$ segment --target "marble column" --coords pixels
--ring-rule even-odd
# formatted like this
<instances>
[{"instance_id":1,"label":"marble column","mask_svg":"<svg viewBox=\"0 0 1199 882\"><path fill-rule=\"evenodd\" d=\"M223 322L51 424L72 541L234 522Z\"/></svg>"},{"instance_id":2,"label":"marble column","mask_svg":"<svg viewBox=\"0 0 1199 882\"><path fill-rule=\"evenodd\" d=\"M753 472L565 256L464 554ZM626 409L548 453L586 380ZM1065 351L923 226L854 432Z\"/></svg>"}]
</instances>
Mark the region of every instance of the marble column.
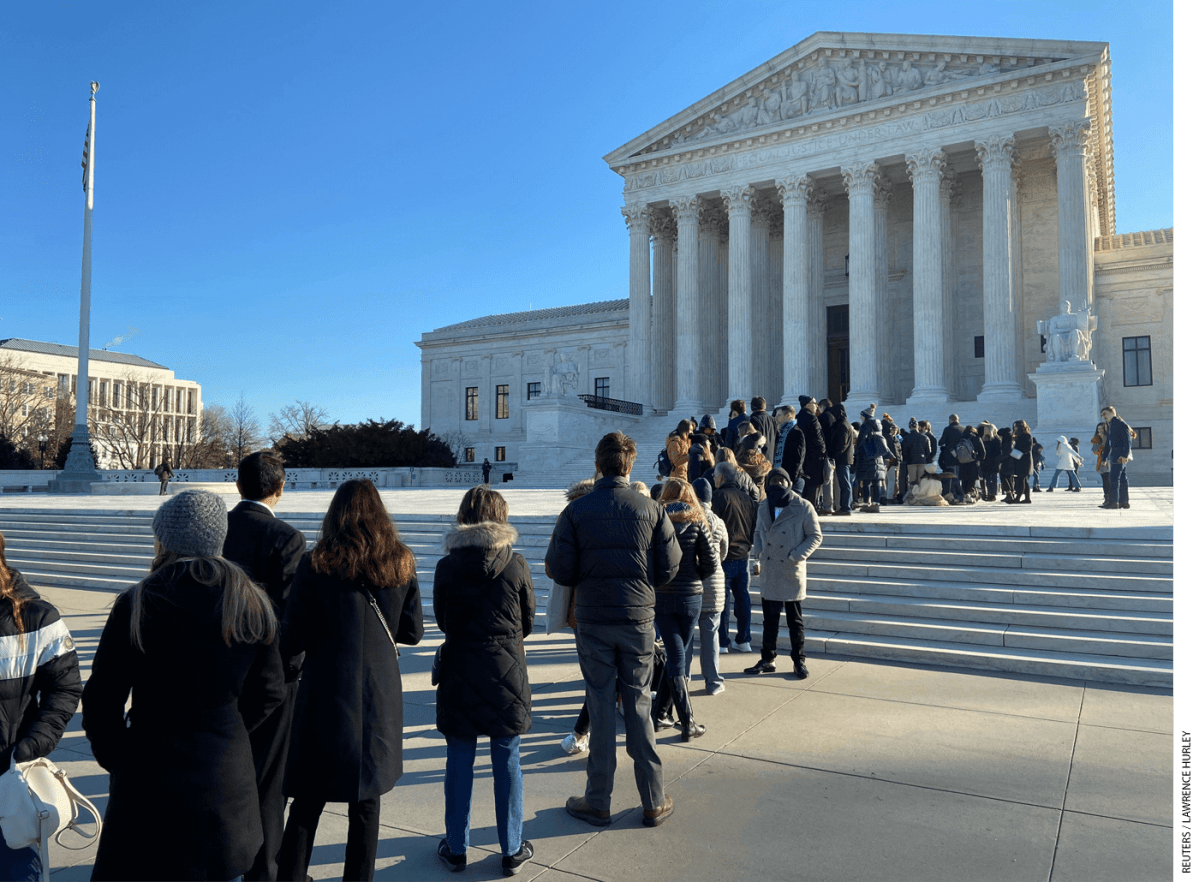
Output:
<instances>
[{"instance_id":1,"label":"marble column","mask_svg":"<svg viewBox=\"0 0 1199 882\"><path fill-rule=\"evenodd\" d=\"M1090 304L1087 267L1088 259L1086 219L1087 211L1087 147L1090 123L1086 120L1050 128L1050 141L1057 168L1059 278L1060 282L1059 310L1064 313L1069 303L1076 311Z\"/></svg>"},{"instance_id":2,"label":"marble column","mask_svg":"<svg viewBox=\"0 0 1199 882\"><path fill-rule=\"evenodd\" d=\"M647 404L650 402L650 383L651 269L649 210L646 205L638 203L625 206L622 210L630 236L629 289L629 368L627 375L626 400Z\"/></svg>"},{"instance_id":3,"label":"marble column","mask_svg":"<svg viewBox=\"0 0 1199 882\"><path fill-rule=\"evenodd\" d=\"M943 269L942 278L943 376L951 401L954 400L954 390L957 385L956 372L957 362L955 353L957 324L955 291L956 285L956 259L953 218L955 208L960 206L961 196L961 182L953 171L948 168L942 176L940 192L940 202Z\"/></svg>"},{"instance_id":4,"label":"marble column","mask_svg":"<svg viewBox=\"0 0 1199 882\"><path fill-rule=\"evenodd\" d=\"M741 399L748 401L752 394L751 377L753 338L751 320L753 315L751 302L752 284L750 245L750 214L753 189L748 186L737 186L720 192L727 210L729 227L727 344L728 360L728 400Z\"/></svg>"},{"instance_id":5,"label":"marble column","mask_svg":"<svg viewBox=\"0 0 1199 882\"><path fill-rule=\"evenodd\" d=\"M769 230L770 204L761 193L756 193L752 203L750 217L750 247L752 319L751 326L753 330L752 364L750 378L753 395L767 397L768 402L769 366L772 361L779 358L778 349L770 345L770 325L778 319L770 313Z\"/></svg>"},{"instance_id":6,"label":"marble column","mask_svg":"<svg viewBox=\"0 0 1199 882\"><path fill-rule=\"evenodd\" d=\"M985 357L984 362L985 377L979 400L988 402L1017 400L1023 397L1016 370L1017 360L1011 266L1012 165L1014 153L1014 139L1009 136L997 136L975 143L983 180L983 288Z\"/></svg>"},{"instance_id":7,"label":"marble column","mask_svg":"<svg viewBox=\"0 0 1199 882\"><path fill-rule=\"evenodd\" d=\"M944 377L943 251L941 190L942 174L945 167L945 154L940 150L927 149L905 156L913 188L913 307L914 387L908 401L908 405L943 403L949 399Z\"/></svg>"},{"instance_id":8,"label":"marble column","mask_svg":"<svg viewBox=\"0 0 1199 882\"><path fill-rule=\"evenodd\" d=\"M699 197L691 196L670 201L678 228L678 255L676 283L676 397L673 410L688 416L700 409L699 375L697 370L699 359L699 322L698 307L699 285Z\"/></svg>"},{"instance_id":9,"label":"marble column","mask_svg":"<svg viewBox=\"0 0 1199 882\"><path fill-rule=\"evenodd\" d=\"M893 332L888 322L887 309L889 282L889 254L887 216L893 192L892 184L880 170L875 182L874 203L874 212L876 255L875 269L876 279L873 305L875 310L874 325L877 335L875 339L879 397L886 400L892 400L894 381L894 366L890 363L894 349Z\"/></svg>"},{"instance_id":10,"label":"marble column","mask_svg":"<svg viewBox=\"0 0 1199 882\"><path fill-rule=\"evenodd\" d=\"M820 396L812 378L812 367L819 354L814 344L818 323L809 270L812 257L809 251L808 222L808 199L813 190L813 180L807 176L789 176L777 182L777 188L782 200L784 216L783 237L783 295L782 312L783 334L783 402L796 402L801 394Z\"/></svg>"},{"instance_id":11,"label":"marble column","mask_svg":"<svg viewBox=\"0 0 1199 882\"><path fill-rule=\"evenodd\" d=\"M847 397L847 410L851 413L880 398L880 384L877 351L878 338L877 317L877 244L874 211L875 186L879 172L877 164L860 162L842 168L842 175L849 197L849 286L850 352L850 390Z\"/></svg>"},{"instance_id":12,"label":"marble column","mask_svg":"<svg viewBox=\"0 0 1199 882\"><path fill-rule=\"evenodd\" d=\"M827 195L813 188L807 195L807 258L803 270L808 293L807 300L809 307L809 350L807 362L812 391L808 393L819 400L829 394L827 326L824 301L824 217L828 201Z\"/></svg>"},{"instance_id":13,"label":"marble column","mask_svg":"<svg viewBox=\"0 0 1199 882\"><path fill-rule=\"evenodd\" d=\"M725 295L728 271L723 251L727 246L727 218L722 205L702 199L699 214L699 309L698 332L699 346L698 385L704 413L719 408L723 405L726 376L723 364L726 347L725 326L728 311Z\"/></svg>"},{"instance_id":14,"label":"marble column","mask_svg":"<svg viewBox=\"0 0 1199 882\"><path fill-rule=\"evenodd\" d=\"M651 342L651 371L652 405L657 410L668 411L674 402L675 364L674 360L675 326L674 254L677 236L674 219L666 212L659 211L651 214L651 232L653 256Z\"/></svg>"}]
</instances>

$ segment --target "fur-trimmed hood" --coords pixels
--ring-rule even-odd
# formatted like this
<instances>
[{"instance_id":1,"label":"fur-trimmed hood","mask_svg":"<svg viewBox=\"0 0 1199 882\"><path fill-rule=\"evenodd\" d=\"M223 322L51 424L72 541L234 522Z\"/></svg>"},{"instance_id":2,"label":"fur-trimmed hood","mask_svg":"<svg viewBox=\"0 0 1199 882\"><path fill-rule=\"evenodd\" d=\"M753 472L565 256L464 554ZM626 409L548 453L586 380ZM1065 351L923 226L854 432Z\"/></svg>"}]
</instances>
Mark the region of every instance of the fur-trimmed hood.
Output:
<instances>
[{"instance_id":1,"label":"fur-trimmed hood","mask_svg":"<svg viewBox=\"0 0 1199 882\"><path fill-rule=\"evenodd\" d=\"M445 544L447 552L458 557L465 569L477 568L485 578L494 578L504 571L513 557L513 547L518 537L517 531L510 524L493 522L484 522L471 525L458 525L446 535Z\"/></svg>"},{"instance_id":2,"label":"fur-trimmed hood","mask_svg":"<svg viewBox=\"0 0 1199 882\"><path fill-rule=\"evenodd\" d=\"M510 546L514 545L518 538L518 533L509 523L483 522L470 525L457 525L445 536L445 547L447 552L469 547L498 548L505 545Z\"/></svg>"}]
</instances>

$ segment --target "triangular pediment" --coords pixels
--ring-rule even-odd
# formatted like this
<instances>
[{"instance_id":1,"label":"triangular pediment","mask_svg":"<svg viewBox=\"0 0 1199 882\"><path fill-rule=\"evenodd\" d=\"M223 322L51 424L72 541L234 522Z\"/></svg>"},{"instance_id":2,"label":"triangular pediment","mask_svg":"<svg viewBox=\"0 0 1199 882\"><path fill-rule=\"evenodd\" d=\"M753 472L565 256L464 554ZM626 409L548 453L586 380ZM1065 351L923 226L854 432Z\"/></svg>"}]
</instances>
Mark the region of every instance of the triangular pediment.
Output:
<instances>
[{"instance_id":1,"label":"triangular pediment","mask_svg":"<svg viewBox=\"0 0 1199 882\"><path fill-rule=\"evenodd\" d=\"M965 87L982 86L1075 61L1095 64L1107 58L1107 43L993 38L819 32L605 156L613 169L650 158L745 138L791 125L798 125L932 95Z\"/></svg>"}]
</instances>

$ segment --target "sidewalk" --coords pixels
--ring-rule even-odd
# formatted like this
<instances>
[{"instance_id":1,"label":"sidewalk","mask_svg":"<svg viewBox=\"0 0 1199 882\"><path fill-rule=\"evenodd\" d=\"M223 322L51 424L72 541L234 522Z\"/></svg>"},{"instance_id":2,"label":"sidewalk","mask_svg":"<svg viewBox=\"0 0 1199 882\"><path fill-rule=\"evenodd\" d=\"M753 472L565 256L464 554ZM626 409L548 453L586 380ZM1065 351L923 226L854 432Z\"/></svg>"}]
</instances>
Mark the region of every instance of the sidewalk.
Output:
<instances>
[{"instance_id":1,"label":"sidewalk","mask_svg":"<svg viewBox=\"0 0 1199 882\"><path fill-rule=\"evenodd\" d=\"M725 654L726 693L711 698L693 681L693 705L708 734L683 746L676 731L661 734L659 747L676 813L659 829L642 828L631 764L622 750L613 802L614 824L603 831L565 815L566 797L583 792L586 758L564 756L557 743L569 731L584 697L572 639L538 634L527 641L535 726L521 741L525 785L525 833L537 852L520 877L551 882L570 880L869 880L927 882L973 880L1131 881L1171 879L1172 697L1168 691L817 657L808 660L812 676L802 683L783 673L752 678L741 673L754 656ZM377 876L378 880L440 880L449 876L434 855L442 828L444 742L435 729L435 693L427 675L438 640L405 650L405 775L383 802ZM482 747L476 769L472 843L465 880L501 878L487 751ZM44 594L60 608L77 642L86 678L112 595L57 588ZM108 777L92 760L77 714L54 759L103 811ZM315 879L340 879L347 820L331 804L319 831L310 872ZM87 880L96 848L70 852L51 846L55 880Z\"/></svg>"}]
</instances>

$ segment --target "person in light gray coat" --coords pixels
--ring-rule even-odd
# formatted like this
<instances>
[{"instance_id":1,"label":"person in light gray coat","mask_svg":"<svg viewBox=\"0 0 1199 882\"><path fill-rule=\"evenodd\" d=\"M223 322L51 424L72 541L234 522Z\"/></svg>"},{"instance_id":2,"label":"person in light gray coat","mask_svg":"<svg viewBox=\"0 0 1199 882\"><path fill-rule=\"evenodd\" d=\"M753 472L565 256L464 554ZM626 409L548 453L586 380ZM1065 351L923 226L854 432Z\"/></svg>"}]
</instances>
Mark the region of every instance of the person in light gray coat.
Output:
<instances>
[{"instance_id":1,"label":"person in light gray coat","mask_svg":"<svg viewBox=\"0 0 1199 882\"><path fill-rule=\"evenodd\" d=\"M701 610L699 621L701 670L708 694L717 695L724 691L723 680L719 670L720 647L718 641L719 626L725 605L725 581L723 567L718 567L712 575L703 579L703 588ZM713 487L706 479L700 479L693 484L696 496L710 527L717 556L722 563L728 555L729 545L728 533L724 521L712 510ZM686 661L686 670L690 675L694 642L687 644Z\"/></svg>"},{"instance_id":2,"label":"person in light gray coat","mask_svg":"<svg viewBox=\"0 0 1199 882\"><path fill-rule=\"evenodd\" d=\"M759 506L751 555L755 562L751 570L759 577L758 585L763 607L761 657L758 663L744 672L751 674L774 672L780 614L786 613L791 643L791 655L797 680L808 677L804 651L804 632L801 603L806 597L806 561L822 542L822 532L815 508L792 490L790 478L784 470L776 468L766 477L766 498Z\"/></svg>"}]
</instances>

